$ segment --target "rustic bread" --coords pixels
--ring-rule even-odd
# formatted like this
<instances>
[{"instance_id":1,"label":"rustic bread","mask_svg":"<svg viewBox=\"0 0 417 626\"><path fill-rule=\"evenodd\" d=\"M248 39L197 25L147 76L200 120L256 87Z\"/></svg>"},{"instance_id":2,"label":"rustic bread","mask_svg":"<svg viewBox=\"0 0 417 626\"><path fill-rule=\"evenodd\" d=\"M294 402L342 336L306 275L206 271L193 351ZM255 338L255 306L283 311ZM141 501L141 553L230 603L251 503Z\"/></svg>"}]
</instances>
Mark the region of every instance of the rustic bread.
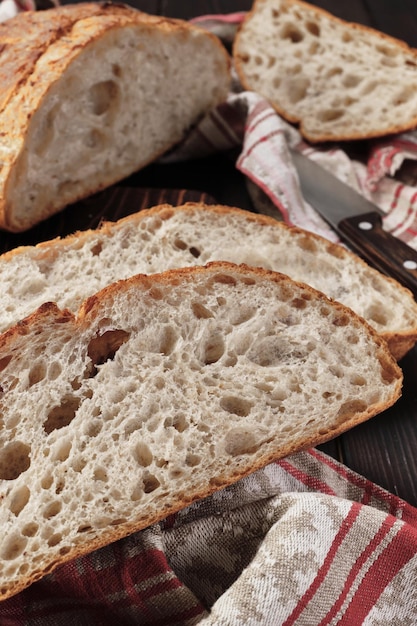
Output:
<instances>
[{"instance_id":1,"label":"rustic bread","mask_svg":"<svg viewBox=\"0 0 417 626\"><path fill-rule=\"evenodd\" d=\"M342 247L298 228L291 228L271 218L229 207L190 203L176 208L166 205L143 211L114 223L106 223L99 230L82 232L64 239L43 243L35 247L20 247L0 257L0 288L2 306L0 310L0 333L47 301L57 302L60 307L76 311L83 300L114 281L140 273L155 273L171 268L205 264L213 260L223 260L268 268L288 274L295 279L307 283L353 309L370 323L388 342L390 349L398 360L417 342L417 306L411 293L396 282L373 269Z\"/></svg>"},{"instance_id":2,"label":"rustic bread","mask_svg":"<svg viewBox=\"0 0 417 626\"><path fill-rule=\"evenodd\" d=\"M278 458L331 438L387 408L400 396L402 373L379 334L349 309L326 298L323 294L278 273L216 261L205 267L186 268L149 276L141 275L113 284L84 302L77 317L49 302L0 337L1 426L0 431L0 600L14 594L61 563L146 526Z\"/></svg>"},{"instance_id":3,"label":"rustic bread","mask_svg":"<svg viewBox=\"0 0 417 626\"><path fill-rule=\"evenodd\" d=\"M126 6L106 2L69 5L39 12L23 12L0 26L0 227L12 231L22 231L79 199L110 185L146 165L182 139L186 131L211 108L227 97L230 79L228 54L215 36L185 22L147 15Z\"/></svg>"},{"instance_id":4,"label":"rustic bread","mask_svg":"<svg viewBox=\"0 0 417 626\"><path fill-rule=\"evenodd\" d=\"M417 127L417 50L411 49L403 42L361 25L345 22L318 8L299 0L255 0L252 10L246 18L235 41L234 54L238 74L244 87L257 92L268 98L279 113L288 120L300 124L301 133L311 142L369 138L402 131Z\"/></svg>"}]
</instances>

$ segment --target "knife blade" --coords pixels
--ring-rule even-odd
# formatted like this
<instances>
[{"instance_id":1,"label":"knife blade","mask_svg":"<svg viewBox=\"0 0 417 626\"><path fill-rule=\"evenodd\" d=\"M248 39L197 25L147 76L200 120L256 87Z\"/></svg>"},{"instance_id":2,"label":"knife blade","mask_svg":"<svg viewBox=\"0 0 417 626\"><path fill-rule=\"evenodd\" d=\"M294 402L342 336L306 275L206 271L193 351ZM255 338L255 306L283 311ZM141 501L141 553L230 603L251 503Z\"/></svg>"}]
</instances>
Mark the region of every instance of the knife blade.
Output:
<instances>
[{"instance_id":1,"label":"knife blade","mask_svg":"<svg viewBox=\"0 0 417 626\"><path fill-rule=\"evenodd\" d=\"M348 245L350 248L376 269L392 277L412 291L415 299L417 299L417 252L404 242L383 229L383 214L378 207L306 156L296 151L290 151L298 174L302 193L306 201L320 214Z\"/></svg>"}]
</instances>

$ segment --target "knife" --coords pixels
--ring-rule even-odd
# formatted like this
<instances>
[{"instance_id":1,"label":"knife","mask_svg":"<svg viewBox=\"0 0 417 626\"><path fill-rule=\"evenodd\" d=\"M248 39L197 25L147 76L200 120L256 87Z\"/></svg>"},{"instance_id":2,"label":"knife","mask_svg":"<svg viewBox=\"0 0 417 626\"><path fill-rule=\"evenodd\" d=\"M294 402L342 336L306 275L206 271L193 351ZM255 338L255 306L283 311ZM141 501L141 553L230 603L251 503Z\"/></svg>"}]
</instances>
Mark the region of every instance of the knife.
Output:
<instances>
[{"instance_id":1,"label":"knife","mask_svg":"<svg viewBox=\"0 0 417 626\"><path fill-rule=\"evenodd\" d=\"M306 156L296 151L290 151L298 174L302 193L306 201L319 213L350 247L354 251L366 261L380 271L394 278L412 291L415 299L417 299L417 252L405 243L383 229L382 218L383 214L378 207Z\"/></svg>"}]
</instances>

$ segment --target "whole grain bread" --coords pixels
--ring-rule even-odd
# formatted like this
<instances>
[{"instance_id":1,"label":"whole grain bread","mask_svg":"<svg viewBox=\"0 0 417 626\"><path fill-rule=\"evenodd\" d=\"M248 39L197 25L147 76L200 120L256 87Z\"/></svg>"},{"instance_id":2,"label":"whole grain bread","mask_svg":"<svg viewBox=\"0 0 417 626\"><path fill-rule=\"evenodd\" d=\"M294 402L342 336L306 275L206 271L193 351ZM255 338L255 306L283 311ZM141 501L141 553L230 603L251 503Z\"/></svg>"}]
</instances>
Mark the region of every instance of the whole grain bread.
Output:
<instances>
[{"instance_id":1,"label":"whole grain bread","mask_svg":"<svg viewBox=\"0 0 417 626\"><path fill-rule=\"evenodd\" d=\"M113 284L84 302L77 316L48 302L24 321L0 336L0 388L1 392L0 457L0 599L9 597L54 569L59 564L141 529L276 459L324 441L369 418L393 404L400 395L402 374L381 336L351 310L326 298L323 294L275 272L216 261L206 266L173 270L149 277L141 275Z\"/></svg>"},{"instance_id":2,"label":"whole grain bread","mask_svg":"<svg viewBox=\"0 0 417 626\"><path fill-rule=\"evenodd\" d=\"M217 37L185 22L148 15L124 5L105 2L68 5L37 12L23 12L0 26L0 228L12 231L25 230L70 204L124 178L152 161L182 139L187 130L210 109L226 98L230 82L229 57Z\"/></svg>"},{"instance_id":3,"label":"whole grain bread","mask_svg":"<svg viewBox=\"0 0 417 626\"><path fill-rule=\"evenodd\" d=\"M317 7L300 0L255 0L252 10L247 16L236 38L233 51L237 72L244 87L259 93L268 99L280 114L290 122L299 123L301 132L310 142L358 139L380 136L415 128L417 124L417 50L410 48L403 42L361 25L346 22Z\"/></svg>"},{"instance_id":4,"label":"whole grain bread","mask_svg":"<svg viewBox=\"0 0 417 626\"><path fill-rule=\"evenodd\" d=\"M42 243L35 247L22 247L0 256L0 333L27 316L46 301L57 302L60 307L76 312L82 301L112 282L140 273L152 274L173 268L204 264L214 260L223 260L276 270L308 284L350 307L367 320L388 342L390 349L398 360L417 342L417 305L411 293L395 281L381 274L342 247L301 229L290 227L269 217L230 207L188 203L179 207L164 205L140 212L114 223L106 223L98 230L81 232L69 237Z\"/></svg>"}]
</instances>

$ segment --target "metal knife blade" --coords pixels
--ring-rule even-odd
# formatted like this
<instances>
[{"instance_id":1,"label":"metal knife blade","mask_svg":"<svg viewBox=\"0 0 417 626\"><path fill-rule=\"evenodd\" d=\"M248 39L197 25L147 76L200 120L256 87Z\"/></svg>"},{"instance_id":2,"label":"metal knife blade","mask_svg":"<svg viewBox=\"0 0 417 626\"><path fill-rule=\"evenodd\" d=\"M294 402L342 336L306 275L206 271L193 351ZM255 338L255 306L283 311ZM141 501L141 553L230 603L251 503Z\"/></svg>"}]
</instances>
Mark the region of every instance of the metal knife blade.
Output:
<instances>
[{"instance_id":1,"label":"metal knife blade","mask_svg":"<svg viewBox=\"0 0 417 626\"><path fill-rule=\"evenodd\" d=\"M382 214L379 208L312 160L298 152L292 150L291 155L299 177L301 190L305 199L321 215L349 246L354 251L366 261L380 271L394 278L412 291L415 299L417 299L417 252L405 243L383 229Z\"/></svg>"}]
</instances>

